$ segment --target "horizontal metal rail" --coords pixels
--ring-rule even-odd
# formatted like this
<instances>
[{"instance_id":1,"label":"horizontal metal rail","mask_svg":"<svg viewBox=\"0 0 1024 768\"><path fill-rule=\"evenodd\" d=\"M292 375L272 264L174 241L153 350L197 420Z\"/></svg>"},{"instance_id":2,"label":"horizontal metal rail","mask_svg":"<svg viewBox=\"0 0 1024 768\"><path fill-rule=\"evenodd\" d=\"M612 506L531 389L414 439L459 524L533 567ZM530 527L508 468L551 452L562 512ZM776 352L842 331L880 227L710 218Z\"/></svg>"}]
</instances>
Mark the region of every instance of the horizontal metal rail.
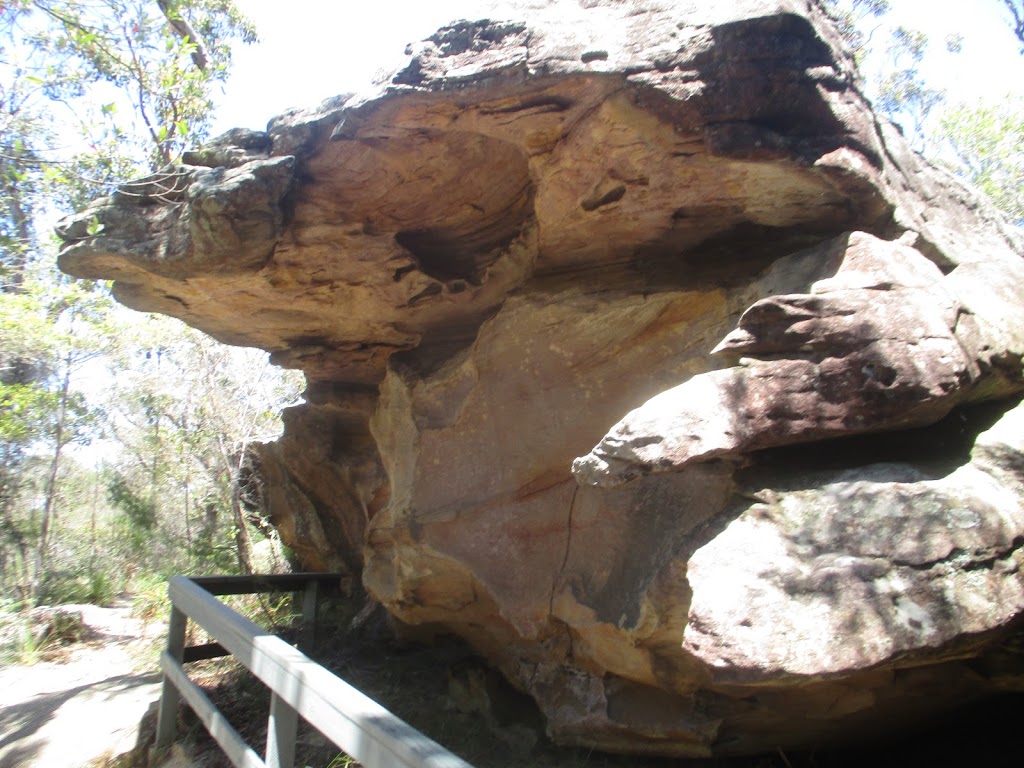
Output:
<instances>
[{"instance_id":1,"label":"horizontal metal rail","mask_svg":"<svg viewBox=\"0 0 1024 768\"><path fill-rule=\"evenodd\" d=\"M369 768L472 768L471 766L293 647L226 606L205 588L204 582L216 589L233 588L220 594L239 594L246 577L205 577L200 580L174 576L168 585L172 608L167 649L161 659L164 677L155 748L158 752L170 746L175 736L175 721L180 692L234 764L240 768L293 768L297 717L301 716L342 750ZM272 690L265 761L260 759L183 670L185 630L189 618L204 628L218 643ZM327 576L294 574L287 577L261 577L257 581L278 584L278 591L304 591L310 579L328 581ZM307 576L306 581L290 577Z\"/></svg>"},{"instance_id":2,"label":"horizontal metal rail","mask_svg":"<svg viewBox=\"0 0 1024 768\"><path fill-rule=\"evenodd\" d=\"M205 694L199 686L189 679L183 668L168 652L164 651L161 657L161 667L165 675L174 685L234 765L243 768L259 768L266 764L260 757L242 738Z\"/></svg>"},{"instance_id":3,"label":"horizontal metal rail","mask_svg":"<svg viewBox=\"0 0 1024 768\"><path fill-rule=\"evenodd\" d=\"M310 585L338 585L342 578L339 574L321 573L292 573L290 574L262 575L243 575L190 577L189 580L214 595L248 594L272 592L297 592L306 590Z\"/></svg>"}]
</instances>

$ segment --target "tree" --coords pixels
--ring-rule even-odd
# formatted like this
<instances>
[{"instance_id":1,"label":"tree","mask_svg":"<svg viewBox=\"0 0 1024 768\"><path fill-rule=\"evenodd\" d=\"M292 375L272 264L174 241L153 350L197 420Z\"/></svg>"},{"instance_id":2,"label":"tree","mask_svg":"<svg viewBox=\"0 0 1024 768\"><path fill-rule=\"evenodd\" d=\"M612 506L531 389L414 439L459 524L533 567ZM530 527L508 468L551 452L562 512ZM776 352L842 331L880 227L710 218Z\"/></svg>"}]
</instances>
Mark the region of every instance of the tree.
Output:
<instances>
[{"instance_id":1,"label":"tree","mask_svg":"<svg viewBox=\"0 0 1024 768\"><path fill-rule=\"evenodd\" d=\"M945 100L944 90L929 85L923 76L920 69L928 44L928 37L920 31L901 26L891 31L889 44L885 52L884 70L879 82L876 98L876 107L900 125L916 148L923 151L927 142L927 121L933 110ZM949 48L955 47L959 43L953 42Z\"/></svg>"},{"instance_id":2,"label":"tree","mask_svg":"<svg viewBox=\"0 0 1024 768\"><path fill-rule=\"evenodd\" d=\"M847 45L859 64L863 63L864 58L871 49L871 40L877 28L876 21L890 11L889 0L821 0L821 4L834 18Z\"/></svg>"},{"instance_id":3,"label":"tree","mask_svg":"<svg viewBox=\"0 0 1024 768\"><path fill-rule=\"evenodd\" d=\"M227 75L233 39L254 40L253 29L228 0L0 0L0 328L0 542L6 547L0 560L5 576L17 569L23 596L33 597L44 578L62 497L61 490L70 447L94 436L90 420L95 416L75 378L94 356L109 352L97 339L108 338L111 301L104 287L75 282L56 273L52 224L56 216L78 207L134 173L146 173L176 159L187 143L202 140L209 127L212 87Z\"/></svg>"},{"instance_id":4,"label":"tree","mask_svg":"<svg viewBox=\"0 0 1024 768\"><path fill-rule=\"evenodd\" d=\"M887 27L883 20L892 9L888 0L821 0L822 5L835 19L843 36L859 67L871 73L866 83L866 94L874 104L875 108L901 127L913 146L923 152L931 135L929 119L935 109L945 101L944 89L935 87L924 77L921 68L930 41L924 33L905 26ZM959 53L962 40L955 35L946 40L947 50ZM888 33L882 36L885 45L878 45L877 36L884 30Z\"/></svg>"},{"instance_id":5,"label":"tree","mask_svg":"<svg viewBox=\"0 0 1024 768\"><path fill-rule=\"evenodd\" d=\"M0 0L0 181L3 185L0 234L3 238L3 269L16 285L26 258L46 239L34 226L47 208L74 209L129 175L130 168L154 170L176 159L187 144L201 141L208 133L213 86L227 76L233 39L255 40L254 29L228 0ZM57 149L68 144L74 148L71 152Z\"/></svg>"},{"instance_id":6,"label":"tree","mask_svg":"<svg viewBox=\"0 0 1024 768\"><path fill-rule=\"evenodd\" d=\"M887 46L880 50L873 42L891 5L885 0L822 0L823 5L837 21L846 41L859 63L874 73L867 86L868 93L879 110L901 126L915 148L925 153L932 161L945 165L990 196L993 202L1018 224L1024 222L1024 170L1020 150L1024 143L1022 128L1024 109L1021 98L1010 98L998 104L947 105L945 92L927 81L921 66L930 41L921 32L905 27L891 29ZM1024 2L1020 0L1001 0L1011 15L1011 26L1024 54ZM951 35L945 42L948 51L959 52L962 42L960 35Z\"/></svg>"},{"instance_id":7,"label":"tree","mask_svg":"<svg viewBox=\"0 0 1024 768\"><path fill-rule=\"evenodd\" d=\"M250 532L253 521L244 509L240 480L250 459L249 445L281 433L280 408L296 400L304 383L300 373L284 373L269 364L266 353L223 346L197 331L168 318L151 318L133 331L137 338L123 349L127 356L113 385L116 409L107 419L125 449L116 470L136 499L148 499L166 539L200 563L226 567L224 555L230 553L238 571L252 571Z\"/></svg>"},{"instance_id":8,"label":"tree","mask_svg":"<svg viewBox=\"0 0 1024 768\"><path fill-rule=\"evenodd\" d=\"M1024 225L1024 157L1021 150L1024 145L1024 98L1018 96L1009 98L997 104L980 103L974 106L959 105L946 110L941 117L940 132L952 153L950 164L956 172L985 192L1000 209L1019 225Z\"/></svg>"},{"instance_id":9,"label":"tree","mask_svg":"<svg viewBox=\"0 0 1024 768\"><path fill-rule=\"evenodd\" d=\"M29 600L36 594L47 565L54 520L58 513L58 483L67 447L89 441L96 411L70 386L75 372L102 352L109 330L104 322L110 299L70 283L47 287L31 280L0 303L0 329L6 342L3 375L0 379L0 447L3 463L0 473L4 490L0 505L0 526L6 539L17 547L18 590ZM21 483L36 479L30 503L18 504ZM30 462L39 465L41 472L38 476L30 471Z\"/></svg>"}]
</instances>

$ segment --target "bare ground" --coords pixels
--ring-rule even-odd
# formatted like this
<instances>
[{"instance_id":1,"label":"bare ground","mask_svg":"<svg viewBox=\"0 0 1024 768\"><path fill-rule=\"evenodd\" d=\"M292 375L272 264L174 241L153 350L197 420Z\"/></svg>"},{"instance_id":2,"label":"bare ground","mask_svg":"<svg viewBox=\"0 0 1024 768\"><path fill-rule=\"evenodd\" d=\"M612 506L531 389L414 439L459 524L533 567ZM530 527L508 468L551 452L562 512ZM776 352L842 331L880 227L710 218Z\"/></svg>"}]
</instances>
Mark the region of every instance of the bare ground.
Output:
<instances>
[{"instance_id":1,"label":"bare ground","mask_svg":"<svg viewBox=\"0 0 1024 768\"><path fill-rule=\"evenodd\" d=\"M89 630L85 641L62 650L56 659L0 668L0 768L92 768L113 763L116 757L135 748L142 718L159 697L159 680L153 650L166 628L156 623L148 626L131 616L128 601L121 601L110 608L91 605L63 606L80 614Z\"/></svg>"},{"instance_id":2,"label":"bare ground","mask_svg":"<svg viewBox=\"0 0 1024 768\"><path fill-rule=\"evenodd\" d=\"M457 640L438 638L429 646L396 638L380 612L354 632L349 622L358 607L338 607L334 632L324 626L317 660L479 768L821 768L838 768L965 764L995 768L1020 765L1019 726L1024 696L1005 696L977 710L957 713L929 732L912 734L899 743L867 745L856 752L763 755L749 758L710 760L661 760L609 755L551 745L530 702L494 683L485 668ZM91 632L86 642L67 648L57 660L0 669L0 768L126 768L144 764L146 741L152 737L155 704L160 694L156 652L166 628L162 622L144 626L123 603L113 607L65 606L80 611ZM190 665L190 673L252 746L260 752L266 736L267 690L247 672L229 659ZM228 768L230 764L186 706L179 714L179 744L163 767ZM331 768L348 763L333 745L308 725L300 724L297 768Z\"/></svg>"}]
</instances>

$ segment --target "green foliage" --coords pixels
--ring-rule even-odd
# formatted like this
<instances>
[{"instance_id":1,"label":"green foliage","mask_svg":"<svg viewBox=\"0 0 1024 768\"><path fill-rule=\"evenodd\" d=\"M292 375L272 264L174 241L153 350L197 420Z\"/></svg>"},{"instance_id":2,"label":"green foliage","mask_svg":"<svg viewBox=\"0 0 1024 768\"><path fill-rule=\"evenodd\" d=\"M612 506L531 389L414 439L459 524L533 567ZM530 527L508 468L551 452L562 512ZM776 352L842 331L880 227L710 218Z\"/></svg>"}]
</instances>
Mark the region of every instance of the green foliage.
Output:
<instances>
[{"instance_id":1,"label":"green foliage","mask_svg":"<svg viewBox=\"0 0 1024 768\"><path fill-rule=\"evenodd\" d=\"M16 442L23 443L44 432L47 415L56 411L59 397L58 393L48 391L32 383L23 383L17 382L6 384L0 382L0 439L8 443Z\"/></svg>"},{"instance_id":2,"label":"green foliage","mask_svg":"<svg viewBox=\"0 0 1024 768\"><path fill-rule=\"evenodd\" d=\"M87 105L93 123L90 139L112 139L141 146L157 166L177 158L185 144L203 139L209 121L212 86L225 78L230 64L232 39L255 40L252 25L227 0L95 0L89 3L46 0L33 0L8 6L0 17L0 31L9 42L6 46L20 73L15 92L26 99L37 96L80 109L91 93L98 91L115 98ZM133 119L125 125L121 115Z\"/></svg>"},{"instance_id":3,"label":"green foliage","mask_svg":"<svg viewBox=\"0 0 1024 768\"><path fill-rule=\"evenodd\" d=\"M40 588L38 599L41 604L55 605L88 603L98 605L109 605L119 593L111 575L101 569L90 572L62 571L52 571L44 575Z\"/></svg>"},{"instance_id":4,"label":"green foliage","mask_svg":"<svg viewBox=\"0 0 1024 768\"><path fill-rule=\"evenodd\" d=\"M930 40L920 31L905 27L891 29L886 46L877 46L875 39L890 8L886 0L821 0L822 4L835 18L849 46L860 64L869 64L875 75L868 83L867 90L878 109L903 128L914 147L927 153L932 160L946 165L984 192L1016 223L1024 223L1024 166L1020 149L1024 143L1024 108L1021 98L1009 98L998 104L959 105L947 106L945 92L928 81L921 69ZM1021 43L1024 55L1024 4L1019 0L1003 0L1010 15L1010 26ZM948 52L960 53L963 42L962 35L951 33L944 42Z\"/></svg>"},{"instance_id":5,"label":"green foliage","mask_svg":"<svg viewBox=\"0 0 1024 768\"><path fill-rule=\"evenodd\" d=\"M822 0L822 6L833 16L848 47L860 64L868 51L874 30L870 24L890 11L890 3L886 0Z\"/></svg>"},{"instance_id":6,"label":"green foliage","mask_svg":"<svg viewBox=\"0 0 1024 768\"><path fill-rule=\"evenodd\" d=\"M167 592L167 580L165 576L151 572L141 575L132 586L132 614L146 623L156 622L163 624L169 620L170 610L170 603Z\"/></svg>"},{"instance_id":7,"label":"green foliage","mask_svg":"<svg viewBox=\"0 0 1024 768\"><path fill-rule=\"evenodd\" d=\"M46 659L62 647L79 641L85 636L87 629L82 622L80 614L57 609L40 614L24 610L17 613L0 614L0 665L9 664L30 665Z\"/></svg>"},{"instance_id":8,"label":"green foliage","mask_svg":"<svg viewBox=\"0 0 1024 768\"><path fill-rule=\"evenodd\" d=\"M139 392L144 412L141 424L128 423L108 397L100 404L80 382L113 374L127 355L118 346L132 337L125 313L115 309L105 287L74 282L56 274L54 241L49 232L56 216L82 205L124 179L173 161L187 144L201 140L208 131L212 88L227 75L233 40L253 41L254 31L230 0L0 0L0 590L21 600L105 591L104 583L125 585L141 562L164 562L180 543L174 526L165 525L157 490L175 459L154 450L159 462L140 470L127 460L123 469L83 468L75 451L91 441L117 442L119 435L149 434L159 444L168 424L160 416L170 407L158 397ZM103 225L94 220L89 233L98 235ZM109 495L98 490L110 480ZM83 573L68 580L61 573Z\"/></svg>"},{"instance_id":9,"label":"green foliage","mask_svg":"<svg viewBox=\"0 0 1024 768\"><path fill-rule=\"evenodd\" d=\"M328 764L325 768L356 768L361 765L358 761L343 752L336 755Z\"/></svg>"},{"instance_id":10,"label":"green foliage","mask_svg":"<svg viewBox=\"0 0 1024 768\"><path fill-rule=\"evenodd\" d=\"M282 429L278 409L297 398L303 384L301 375L283 373L268 364L266 354L222 346L200 333L168 318L149 318L127 331L118 364L119 372L107 391L114 406L107 421L112 434L124 449L115 469L140 498L155 500L159 536L165 538L167 551L159 558L167 565L173 549L188 556L177 564L187 572L234 572L240 568L239 547L255 535L252 527L260 521L246 518L237 485L251 443L277 435Z\"/></svg>"},{"instance_id":11,"label":"green foliage","mask_svg":"<svg viewBox=\"0 0 1024 768\"><path fill-rule=\"evenodd\" d=\"M27 615L18 614L7 628L7 642L0 643L0 666L11 664L26 666L43 661L47 654L57 647L57 640L46 635L37 633Z\"/></svg>"},{"instance_id":12,"label":"green foliage","mask_svg":"<svg viewBox=\"0 0 1024 768\"><path fill-rule=\"evenodd\" d=\"M134 490L121 475L116 473L107 481L107 492L110 502L122 514L113 521L113 528L116 535L117 545L115 549L123 558L145 565L148 556L154 549L152 545L153 531L157 521L155 500L151 498L144 498Z\"/></svg>"},{"instance_id":13,"label":"green foliage","mask_svg":"<svg viewBox=\"0 0 1024 768\"><path fill-rule=\"evenodd\" d=\"M959 105L943 111L940 121L940 136L947 142L951 155L947 158L953 169L985 192L1008 217L1020 225L1024 225L1024 156L1021 149L1024 145L1024 97L1009 97L996 104Z\"/></svg>"},{"instance_id":14,"label":"green foliage","mask_svg":"<svg viewBox=\"0 0 1024 768\"><path fill-rule=\"evenodd\" d=\"M101 409L89 404L84 394L71 386L76 374L103 352L110 329L105 317L110 305L109 298L66 280L51 284L37 278L33 270L26 270L16 291L0 292L0 406L0 544L11 547L11 554L0 562L19 574L15 580L23 592L30 593L41 587L50 549L53 522L64 500L60 487L64 476L62 469L68 448L87 445L97 433Z\"/></svg>"},{"instance_id":15,"label":"green foliage","mask_svg":"<svg viewBox=\"0 0 1024 768\"><path fill-rule=\"evenodd\" d=\"M229 574L238 572L238 566L233 527L228 528L219 535L215 529L207 525L199 530L192 541L189 549L192 560L192 569L198 573L212 573Z\"/></svg>"},{"instance_id":16,"label":"green foliage","mask_svg":"<svg viewBox=\"0 0 1024 768\"><path fill-rule=\"evenodd\" d=\"M886 52L888 64L879 84L876 106L905 128L913 142L920 148L924 146L926 123L933 109L944 101L945 96L943 91L928 85L920 69L929 41L924 33L901 26L891 32L890 43Z\"/></svg>"},{"instance_id":17,"label":"green foliage","mask_svg":"<svg viewBox=\"0 0 1024 768\"><path fill-rule=\"evenodd\" d=\"M876 108L902 128L914 147L922 151L930 134L929 116L945 99L944 91L928 82L922 71L922 64L930 42L924 32L904 26L887 28L883 20L892 8L887 0L820 0L822 5L835 19L844 38L858 65L862 70L872 72L866 83L866 92ZM951 35L946 41L947 51L958 52L963 44L959 36Z\"/></svg>"},{"instance_id":18,"label":"green foliage","mask_svg":"<svg viewBox=\"0 0 1024 768\"><path fill-rule=\"evenodd\" d=\"M230 0L25 0L0 3L0 277L9 289L21 284L25 266L33 261L51 263L49 221L55 212L74 210L137 172L160 167L176 159L185 147L205 139L210 123L213 90L228 74L233 40L254 41L254 30Z\"/></svg>"},{"instance_id":19,"label":"green foliage","mask_svg":"<svg viewBox=\"0 0 1024 768\"><path fill-rule=\"evenodd\" d=\"M144 499L133 490L121 475L115 474L108 480L107 489L110 500L124 515L130 525L146 533L150 532L156 524L155 502L151 499Z\"/></svg>"},{"instance_id":20,"label":"green foliage","mask_svg":"<svg viewBox=\"0 0 1024 768\"><path fill-rule=\"evenodd\" d=\"M221 600L233 610L266 629L273 631L295 626L300 618L300 612L297 608L296 597L289 593L254 593L224 596Z\"/></svg>"}]
</instances>

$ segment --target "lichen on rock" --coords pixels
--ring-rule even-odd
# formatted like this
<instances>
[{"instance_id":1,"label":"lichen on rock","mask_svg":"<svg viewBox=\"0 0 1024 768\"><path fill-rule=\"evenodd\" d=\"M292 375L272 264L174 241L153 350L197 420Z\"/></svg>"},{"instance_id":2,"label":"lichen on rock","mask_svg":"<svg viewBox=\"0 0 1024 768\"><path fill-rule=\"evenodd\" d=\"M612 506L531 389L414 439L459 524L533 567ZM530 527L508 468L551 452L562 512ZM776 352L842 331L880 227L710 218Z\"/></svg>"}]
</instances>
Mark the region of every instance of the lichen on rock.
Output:
<instances>
[{"instance_id":1,"label":"lichen on rock","mask_svg":"<svg viewBox=\"0 0 1024 768\"><path fill-rule=\"evenodd\" d=\"M832 23L815 4L794 0L642 5L558 0L493 20L457 22L409 49L406 65L376 89L275 118L266 132L232 131L157 176L130 183L61 224L61 268L76 276L114 279L114 294L127 305L178 317L228 343L258 346L308 377L307 403L286 413L284 437L258 450L273 520L306 567L349 571L399 620L459 634L537 703L555 740L621 752L700 756L836 743L874 735L1024 680L1002 651L1024 612L1021 411L1024 320L1022 237L974 193L910 152L898 132L872 113Z\"/></svg>"}]
</instances>

